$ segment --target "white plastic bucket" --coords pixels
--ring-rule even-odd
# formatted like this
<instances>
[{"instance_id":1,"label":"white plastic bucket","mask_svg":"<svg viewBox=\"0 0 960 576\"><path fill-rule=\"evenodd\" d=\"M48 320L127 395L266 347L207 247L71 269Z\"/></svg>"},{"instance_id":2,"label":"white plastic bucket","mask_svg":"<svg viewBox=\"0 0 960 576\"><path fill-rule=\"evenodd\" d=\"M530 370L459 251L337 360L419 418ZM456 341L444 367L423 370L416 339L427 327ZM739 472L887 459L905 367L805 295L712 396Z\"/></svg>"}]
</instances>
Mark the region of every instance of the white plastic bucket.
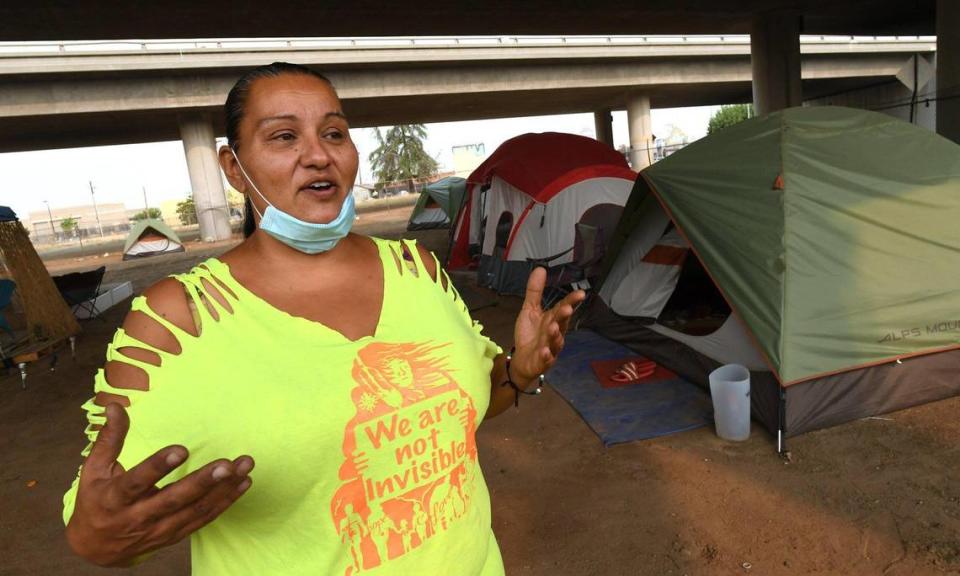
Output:
<instances>
[{"instance_id":1,"label":"white plastic bucket","mask_svg":"<svg viewBox=\"0 0 960 576\"><path fill-rule=\"evenodd\" d=\"M717 434L723 439L735 441L742 441L748 439L750 432L750 373L744 366L737 364L728 364L716 369L709 374L710 389L714 410L714 416Z\"/></svg>"}]
</instances>

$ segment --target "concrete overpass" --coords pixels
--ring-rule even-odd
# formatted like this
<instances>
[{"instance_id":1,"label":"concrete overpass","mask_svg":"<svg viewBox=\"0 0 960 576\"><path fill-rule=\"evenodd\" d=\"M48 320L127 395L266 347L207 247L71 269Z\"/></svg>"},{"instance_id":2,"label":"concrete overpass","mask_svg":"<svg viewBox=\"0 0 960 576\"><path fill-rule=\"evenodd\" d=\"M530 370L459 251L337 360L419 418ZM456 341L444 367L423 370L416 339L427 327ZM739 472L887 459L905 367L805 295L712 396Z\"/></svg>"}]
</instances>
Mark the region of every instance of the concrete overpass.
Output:
<instances>
[{"instance_id":1,"label":"concrete overpass","mask_svg":"<svg viewBox=\"0 0 960 576\"><path fill-rule=\"evenodd\" d=\"M333 6L299 0L246 4L220 0L201 2L176 0L164 4L136 2L101 5L96 9L68 2L0 4L0 40L239 37L316 35L363 36L401 33L418 35L537 34L685 34L750 33L751 98L760 113L800 104L806 98L819 96L825 81L838 81L838 77L809 75L815 68L801 52L799 34L937 34L937 131L960 143L960 3L950 0L706 0L638 0L627 5L610 0L588 2L534 0L522 3L497 0L476 4L434 2L429 5L401 0L345 3ZM703 85L689 68L670 84L677 92L657 94L653 84L631 84L617 77L616 63L594 65L584 58L573 71L585 74L600 92L589 105L626 101L635 162L637 147L649 133L649 107L666 97L698 104L696 87ZM204 115L211 95L224 87L208 75L208 85L195 92L195 102L178 115L178 128L185 143L197 204L219 195L219 178L212 153L214 126ZM418 93L405 97L396 93L397 77L408 64L398 63L379 79L369 78L367 88L382 88L381 96L351 94L343 82L362 79L338 70L331 73L349 100L348 110L358 124L387 122L376 118L386 104L411 112L418 102L432 99L431 81ZM584 85L555 76L530 76L533 92L551 94L534 113L551 113L549 106L581 107L588 100ZM442 99L451 108L465 113L456 117L479 117L495 95L488 82L503 79L488 72L469 79L475 93L455 93ZM188 72L172 75L165 89L144 95L144 100L176 100L179 89L195 75ZM713 88L730 90L731 101L742 82L729 65ZM142 109L125 111L121 121L141 123L138 129L145 131L156 116ZM596 114L599 138L609 140L609 111L601 107ZM88 112L76 110L59 113L65 139L74 128L69 123ZM683 68L685 56L675 56L676 61L662 63L660 73ZM72 91L67 78L52 101L68 101ZM523 90L508 91L511 103L519 106L526 95ZM508 68L519 77L532 71L517 63ZM624 63L618 74L628 77L635 66ZM20 110L17 121L22 122L31 115ZM24 146L32 139L19 132ZM214 215L219 209L215 206L203 209ZM208 166L194 178L195 167ZM480 64L463 64L463 68L484 67ZM104 85L117 79L104 77Z\"/></svg>"},{"instance_id":2,"label":"concrete overpass","mask_svg":"<svg viewBox=\"0 0 960 576\"><path fill-rule=\"evenodd\" d=\"M650 133L650 108L688 106L752 101L753 74L750 37L606 37L519 37L227 40L47 43L0 47L0 152L182 139L204 237L214 239L230 234L214 146L215 134L223 134L222 106L229 89L244 69L276 60L296 62L323 70L337 85L353 127L393 124L580 112L596 112L598 137L612 144L610 110L627 108L635 166L643 166ZM799 43L800 92L809 99L894 81L915 57L931 58L937 46L933 37L889 38L809 37Z\"/></svg>"},{"instance_id":3,"label":"concrete overpass","mask_svg":"<svg viewBox=\"0 0 960 576\"><path fill-rule=\"evenodd\" d=\"M667 38L619 37L507 37L290 40L35 44L0 53L0 152L180 139L183 117L207 117L216 134L223 134L222 107L227 92L243 70L276 60L296 62L324 71L337 86L353 127L625 109L636 94L645 95L653 108L748 102L752 99L750 40L747 36ZM937 47L934 37L888 38L811 37L801 42L803 94L808 99L893 80L914 54L931 57Z\"/></svg>"}]
</instances>

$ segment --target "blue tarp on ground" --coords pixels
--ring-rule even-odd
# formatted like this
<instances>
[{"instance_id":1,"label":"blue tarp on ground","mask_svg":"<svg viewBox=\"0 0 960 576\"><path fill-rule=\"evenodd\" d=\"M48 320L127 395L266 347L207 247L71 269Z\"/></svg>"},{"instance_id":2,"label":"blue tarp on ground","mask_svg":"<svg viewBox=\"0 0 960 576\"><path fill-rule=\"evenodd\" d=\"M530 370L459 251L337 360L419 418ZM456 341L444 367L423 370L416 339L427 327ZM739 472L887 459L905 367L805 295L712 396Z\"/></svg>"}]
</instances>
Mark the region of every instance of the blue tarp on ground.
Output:
<instances>
[{"instance_id":1,"label":"blue tarp on ground","mask_svg":"<svg viewBox=\"0 0 960 576\"><path fill-rule=\"evenodd\" d=\"M698 386L680 378L638 384L615 388L603 388L591 368L591 361L635 357L636 353L628 348L588 330L567 333L564 348L557 362L547 375L548 384L559 392L597 434L605 446L666 435L712 424L712 403L709 394Z\"/></svg>"}]
</instances>

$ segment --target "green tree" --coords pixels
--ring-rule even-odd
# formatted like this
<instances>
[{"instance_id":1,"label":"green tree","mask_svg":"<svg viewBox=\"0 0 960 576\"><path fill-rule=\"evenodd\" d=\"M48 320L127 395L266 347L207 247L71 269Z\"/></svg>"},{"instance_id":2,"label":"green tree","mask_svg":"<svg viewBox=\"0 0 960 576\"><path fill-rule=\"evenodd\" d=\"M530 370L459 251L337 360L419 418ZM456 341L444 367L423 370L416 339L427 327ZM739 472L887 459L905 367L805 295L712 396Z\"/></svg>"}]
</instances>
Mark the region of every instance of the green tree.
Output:
<instances>
[{"instance_id":1,"label":"green tree","mask_svg":"<svg viewBox=\"0 0 960 576\"><path fill-rule=\"evenodd\" d=\"M72 232L78 228L78 222L76 218L68 217L61 220L60 225L65 235L69 236Z\"/></svg>"},{"instance_id":2,"label":"green tree","mask_svg":"<svg viewBox=\"0 0 960 576\"><path fill-rule=\"evenodd\" d=\"M162 216L160 208L149 208L136 213L132 218L132 220L137 221L148 219L161 219Z\"/></svg>"},{"instance_id":3,"label":"green tree","mask_svg":"<svg viewBox=\"0 0 960 576\"><path fill-rule=\"evenodd\" d=\"M707 135L713 134L724 128L731 126L749 118L754 115L752 104L722 105L719 110L715 112L708 122Z\"/></svg>"},{"instance_id":4,"label":"green tree","mask_svg":"<svg viewBox=\"0 0 960 576\"><path fill-rule=\"evenodd\" d=\"M376 190L382 190L387 183L407 181L410 193L415 192L415 180L427 178L436 174L438 166L436 161L424 150L423 141L427 136L426 126L419 124L393 126L384 133L378 128L374 128L378 146L368 157L376 180Z\"/></svg>"},{"instance_id":5,"label":"green tree","mask_svg":"<svg viewBox=\"0 0 960 576\"><path fill-rule=\"evenodd\" d=\"M186 199L177 203L176 208L177 215L182 225L196 224L198 220L195 205L192 196L190 196Z\"/></svg>"}]
</instances>

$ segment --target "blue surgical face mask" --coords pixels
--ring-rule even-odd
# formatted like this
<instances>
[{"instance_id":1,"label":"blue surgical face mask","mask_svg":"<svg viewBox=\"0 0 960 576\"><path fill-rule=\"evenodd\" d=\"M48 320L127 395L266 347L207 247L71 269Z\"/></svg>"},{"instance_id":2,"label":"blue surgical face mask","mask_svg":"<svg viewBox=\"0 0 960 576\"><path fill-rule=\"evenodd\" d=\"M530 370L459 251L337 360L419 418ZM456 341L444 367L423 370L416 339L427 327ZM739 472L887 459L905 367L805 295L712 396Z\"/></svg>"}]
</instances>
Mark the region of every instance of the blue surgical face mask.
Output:
<instances>
[{"instance_id":1,"label":"blue surgical face mask","mask_svg":"<svg viewBox=\"0 0 960 576\"><path fill-rule=\"evenodd\" d=\"M348 234L355 219L355 203L352 191L348 190L339 214L333 221L323 224L313 223L301 220L276 208L267 200L244 170L235 151L231 149L241 172L253 189L267 205L265 212L261 214L252 201L251 205L260 217L259 228L281 242L303 253L314 254L330 250L344 237Z\"/></svg>"}]
</instances>

